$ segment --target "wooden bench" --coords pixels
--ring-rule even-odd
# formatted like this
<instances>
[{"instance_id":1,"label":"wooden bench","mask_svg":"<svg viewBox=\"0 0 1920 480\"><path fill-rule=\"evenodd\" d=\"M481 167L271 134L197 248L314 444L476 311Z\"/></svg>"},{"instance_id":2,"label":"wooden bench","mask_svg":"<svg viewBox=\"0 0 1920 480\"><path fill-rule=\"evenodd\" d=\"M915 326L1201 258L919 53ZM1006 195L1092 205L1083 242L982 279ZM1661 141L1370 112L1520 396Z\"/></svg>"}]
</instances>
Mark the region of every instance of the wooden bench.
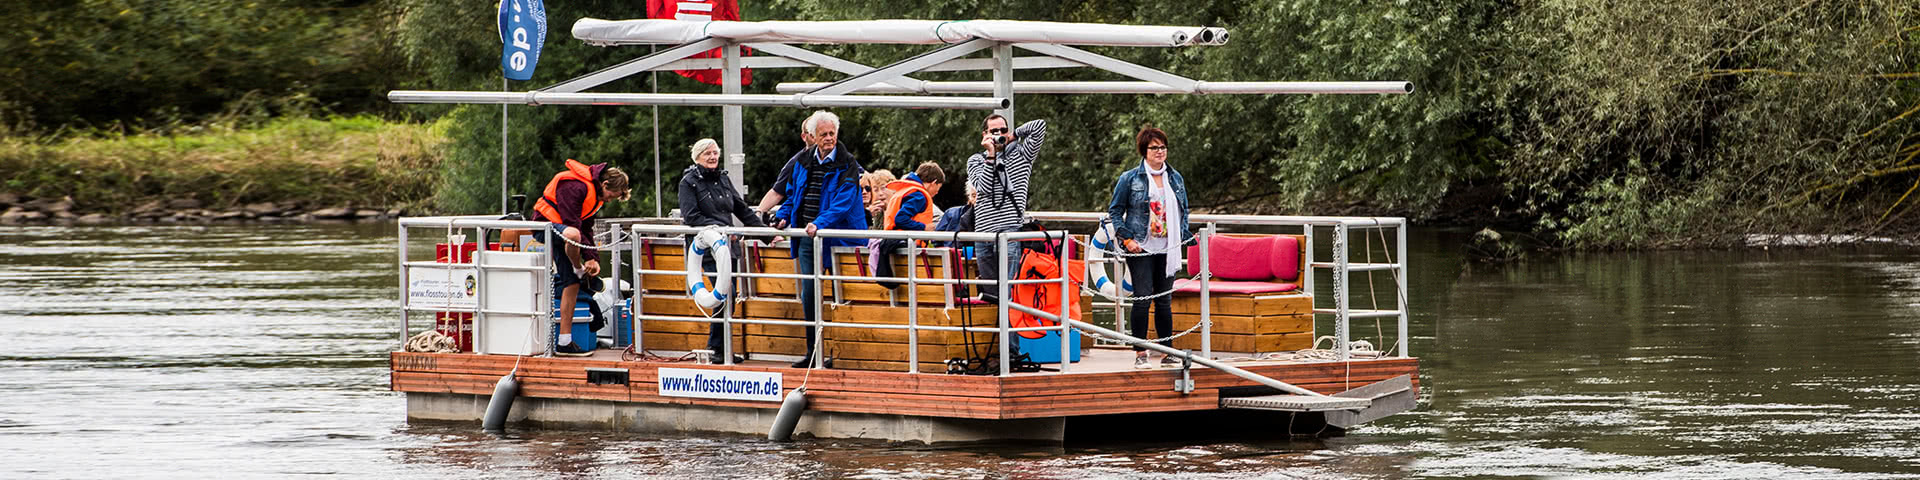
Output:
<instances>
[{"instance_id":1,"label":"wooden bench","mask_svg":"<svg viewBox=\"0 0 1920 480\"><path fill-rule=\"evenodd\" d=\"M1258 354L1311 348L1315 331L1312 312L1313 297L1301 288L1303 278L1308 272L1303 262L1306 243L1301 235L1218 235L1209 239L1211 278L1208 308L1212 321L1212 350L1225 353ZM1181 279L1176 282L1173 296L1174 330L1182 331L1200 322L1200 281ZM1197 332L1173 340L1174 348L1201 350L1201 337ZM1189 246L1185 260L1190 271L1197 271L1200 266L1198 246Z\"/></svg>"}]
</instances>

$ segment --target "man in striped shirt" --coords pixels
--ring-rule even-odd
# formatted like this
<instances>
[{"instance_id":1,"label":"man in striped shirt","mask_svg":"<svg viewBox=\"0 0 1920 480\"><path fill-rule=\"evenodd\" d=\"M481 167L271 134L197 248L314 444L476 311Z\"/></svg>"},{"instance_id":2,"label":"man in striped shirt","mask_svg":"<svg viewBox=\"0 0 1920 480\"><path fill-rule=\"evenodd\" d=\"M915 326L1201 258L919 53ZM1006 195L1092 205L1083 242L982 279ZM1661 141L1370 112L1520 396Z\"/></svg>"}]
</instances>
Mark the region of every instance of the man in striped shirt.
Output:
<instances>
[{"instance_id":1,"label":"man in striped shirt","mask_svg":"<svg viewBox=\"0 0 1920 480\"><path fill-rule=\"evenodd\" d=\"M1009 131L1006 117L995 114L986 118L980 144L984 150L971 156L967 162L968 183L977 193L977 200L973 210L975 231L989 233L1009 232L1017 230L1023 222L1028 203L1028 192L1032 163L1040 153L1046 133L1046 120L1033 120ZM981 279L998 279L995 245L989 241L974 244ZM1017 259L1009 258L1010 268Z\"/></svg>"}]
</instances>

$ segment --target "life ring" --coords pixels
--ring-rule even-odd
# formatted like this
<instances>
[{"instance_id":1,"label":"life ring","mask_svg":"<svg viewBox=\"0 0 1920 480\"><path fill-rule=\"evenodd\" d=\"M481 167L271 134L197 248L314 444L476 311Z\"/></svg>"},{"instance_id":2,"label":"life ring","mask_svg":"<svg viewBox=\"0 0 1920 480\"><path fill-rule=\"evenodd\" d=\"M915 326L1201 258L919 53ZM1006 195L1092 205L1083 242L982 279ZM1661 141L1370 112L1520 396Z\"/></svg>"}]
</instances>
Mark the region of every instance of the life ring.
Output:
<instances>
[{"instance_id":1,"label":"life ring","mask_svg":"<svg viewBox=\"0 0 1920 480\"><path fill-rule=\"evenodd\" d=\"M730 247L725 235L715 229L707 229L697 234L686 250L685 264L688 292L702 308L711 309L718 307L724 302L731 290L731 256ZM701 263L710 250L714 256L717 269L715 285L710 289L706 284Z\"/></svg>"},{"instance_id":2,"label":"life ring","mask_svg":"<svg viewBox=\"0 0 1920 480\"><path fill-rule=\"evenodd\" d=\"M1117 282L1110 280L1107 270L1106 263L1102 261L1109 249L1118 250L1118 245L1113 239L1114 234L1111 223L1103 221L1091 238L1091 247L1086 254L1087 276L1089 284L1093 285L1094 289L1106 296L1111 297L1117 296L1121 291L1130 296L1133 291L1130 281L1124 280Z\"/></svg>"}]
</instances>

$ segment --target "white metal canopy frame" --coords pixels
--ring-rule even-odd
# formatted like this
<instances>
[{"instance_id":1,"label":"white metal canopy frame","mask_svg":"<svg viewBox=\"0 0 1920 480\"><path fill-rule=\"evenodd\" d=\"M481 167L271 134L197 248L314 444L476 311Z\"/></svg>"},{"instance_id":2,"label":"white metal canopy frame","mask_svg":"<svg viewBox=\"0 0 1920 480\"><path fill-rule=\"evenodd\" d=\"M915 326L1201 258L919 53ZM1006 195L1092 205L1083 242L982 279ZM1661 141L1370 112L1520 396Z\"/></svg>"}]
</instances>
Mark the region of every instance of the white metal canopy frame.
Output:
<instances>
[{"instance_id":1,"label":"white metal canopy frame","mask_svg":"<svg viewBox=\"0 0 1920 480\"><path fill-rule=\"evenodd\" d=\"M759 21L606 20L587 18L574 23L572 35L593 46L677 45L559 83L528 92L451 91L390 91L389 100L398 103L438 103L556 105L666 105L723 107L723 150L728 152L726 167L737 187L744 191L741 106L779 106L803 108L860 107L994 110L1014 124L1014 95L1018 93L1083 94L1410 94L1415 87L1408 81L1283 82L1210 82L1197 80L1080 49L1075 46L1140 47L1216 46L1226 44L1229 32L1219 27L1153 26L990 20ZM589 89L646 71L721 69L722 94L625 93L585 93ZM878 68L801 48L793 44L885 44L938 45L932 50ZM831 83L781 83L774 88L780 94L742 94L739 82L742 68L816 68L844 73L850 77ZM1137 81L1013 81L1013 70L1096 67ZM993 71L991 82L930 82L910 77L917 72ZM723 50L722 58L687 58L717 48ZM757 49L761 56L743 57L741 46ZM980 51L990 51L991 58L962 58ZM984 94L988 97L934 96L943 94ZM1014 47L1037 55L1015 57Z\"/></svg>"}]
</instances>

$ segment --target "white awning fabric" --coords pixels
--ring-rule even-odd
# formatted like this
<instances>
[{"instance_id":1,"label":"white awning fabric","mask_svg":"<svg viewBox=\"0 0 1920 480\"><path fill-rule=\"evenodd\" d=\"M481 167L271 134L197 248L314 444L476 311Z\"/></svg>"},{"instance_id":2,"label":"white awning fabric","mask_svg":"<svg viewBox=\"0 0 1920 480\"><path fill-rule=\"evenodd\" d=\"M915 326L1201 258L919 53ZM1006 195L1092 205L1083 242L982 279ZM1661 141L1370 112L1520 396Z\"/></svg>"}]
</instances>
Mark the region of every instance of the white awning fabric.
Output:
<instances>
[{"instance_id":1,"label":"white awning fabric","mask_svg":"<svg viewBox=\"0 0 1920 480\"><path fill-rule=\"evenodd\" d=\"M576 22L572 29L573 36L592 45L682 44L710 37L726 39L738 43L867 44L954 44L978 38L1001 42L1102 46L1162 47L1224 44L1228 35L1224 29L1215 27L1149 26L994 20L949 21L925 20L815 21L687 21L663 19L608 20L585 18Z\"/></svg>"}]
</instances>

